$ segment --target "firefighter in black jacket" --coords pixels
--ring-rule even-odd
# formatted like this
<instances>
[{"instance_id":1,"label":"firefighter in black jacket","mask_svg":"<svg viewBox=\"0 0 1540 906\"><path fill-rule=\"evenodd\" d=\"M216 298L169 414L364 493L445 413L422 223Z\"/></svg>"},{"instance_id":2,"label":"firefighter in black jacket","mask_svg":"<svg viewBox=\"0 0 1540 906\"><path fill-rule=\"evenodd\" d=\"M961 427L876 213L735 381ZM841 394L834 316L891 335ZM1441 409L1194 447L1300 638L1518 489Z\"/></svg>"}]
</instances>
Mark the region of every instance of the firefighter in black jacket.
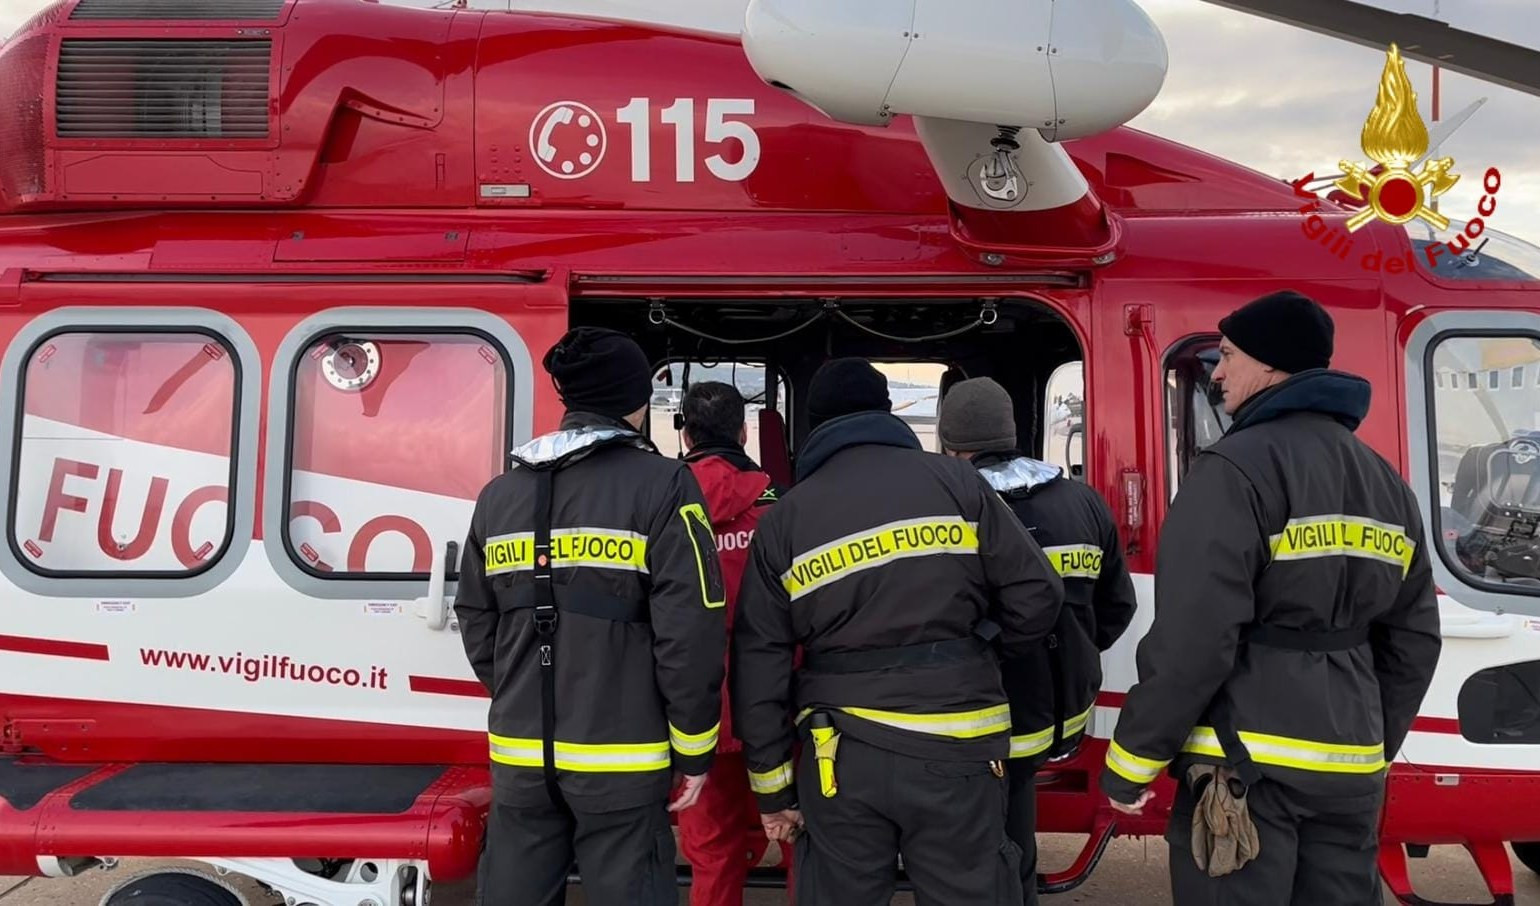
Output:
<instances>
[{"instance_id":1,"label":"firefighter in black jacket","mask_svg":"<svg viewBox=\"0 0 1540 906\"><path fill-rule=\"evenodd\" d=\"M1022 849L1021 871L1025 904L1037 904L1037 873L1035 773L1048 761L1073 755L1087 728L1102 681L1100 653L1111 647L1129 626L1136 608L1136 597L1113 518L1105 501L1094 489L1064 476L1061 468L1020 454L1012 401L1005 389L988 377L957 382L943 398L936 432L943 451L971 461L1042 548L1064 583L1065 603L1054 631L1028 656L1009 659L1002 664L1003 685L1011 703L1012 733L1010 739L1008 833Z\"/></svg>"},{"instance_id":2,"label":"firefighter in black jacket","mask_svg":"<svg viewBox=\"0 0 1540 906\"><path fill-rule=\"evenodd\" d=\"M548 906L564 901L567 873L576 857L589 902L633 906L677 904L674 846L668 813L694 803L717 746L726 640L723 583L701 492L687 465L661 456L639 432L651 394L650 367L641 349L623 333L577 327L551 348L543 362L568 410L558 429L514 449L512 470L490 481L477 500L464 552L455 604L470 665L491 694L489 740L494 792L479 880L480 900L490 906ZM671 807L667 803L674 774L682 775L683 791Z\"/></svg>"},{"instance_id":3,"label":"firefighter in black jacket","mask_svg":"<svg viewBox=\"0 0 1540 906\"><path fill-rule=\"evenodd\" d=\"M805 815L808 834L797 839L797 903L869 906L890 900L899 854L922 902L985 904L1020 903L1019 852L1005 833L1004 762L1011 720L992 644L1013 652L1033 645L1051 630L1060 609L1064 587L1042 552L971 465L924 451L908 426L891 414L885 378L862 359L839 359L818 370L806 399L814 428L797 459L798 484L760 521L739 595L729 671L733 716L767 833L773 840L796 836ZM805 742L799 767L793 770L793 746L799 730ZM794 675L794 653L800 644L805 659Z\"/></svg>"},{"instance_id":4,"label":"firefighter in black jacket","mask_svg":"<svg viewBox=\"0 0 1540 906\"><path fill-rule=\"evenodd\" d=\"M1432 678L1441 647L1439 615L1417 500L1393 467L1353 435L1368 409L1371 388L1363 379L1329 369L1335 327L1324 309L1287 290L1256 300L1221 321L1220 363L1214 373L1233 421L1225 436L1195 458L1165 521L1157 557L1155 619L1137 654L1139 681L1127 696L1100 781L1116 808L1137 813L1149 799L1148 785L1169 766L1178 783L1169 831L1173 893L1177 904L1378 904L1377 839L1387 768L1406 736Z\"/></svg>"}]
</instances>

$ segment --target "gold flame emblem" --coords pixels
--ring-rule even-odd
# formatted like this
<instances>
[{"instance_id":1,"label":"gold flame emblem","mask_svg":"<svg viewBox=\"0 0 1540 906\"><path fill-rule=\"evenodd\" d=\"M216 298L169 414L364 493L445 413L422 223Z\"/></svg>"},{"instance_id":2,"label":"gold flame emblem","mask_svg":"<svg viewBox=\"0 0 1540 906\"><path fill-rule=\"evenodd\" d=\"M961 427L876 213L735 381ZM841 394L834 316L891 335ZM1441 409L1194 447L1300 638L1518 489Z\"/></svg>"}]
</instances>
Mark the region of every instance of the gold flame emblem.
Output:
<instances>
[{"instance_id":1,"label":"gold flame emblem","mask_svg":"<svg viewBox=\"0 0 1540 906\"><path fill-rule=\"evenodd\" d=\"M1426 161L1416 174L1409 167L1427 152L1429 136L1417 108L1415 95L1396 44L1391 44L1379 84L1376 102L1366 121L1360 137L1363 151L1380 165L1378 174L1356 162L1339 161L1345 175L1334 184L1353 199L1367 202L1368 207L1354 215L1346 224L1349 233L1357 230L1376 217L1391 224L1403 224L1419 217L1441 230L1449 227L1449 220L1427 205L1425 187L1430 187L1434 198L1450 190L1460 178L1449 173L1454 161L1450 156Z\"/></svg>"}]
</instances>

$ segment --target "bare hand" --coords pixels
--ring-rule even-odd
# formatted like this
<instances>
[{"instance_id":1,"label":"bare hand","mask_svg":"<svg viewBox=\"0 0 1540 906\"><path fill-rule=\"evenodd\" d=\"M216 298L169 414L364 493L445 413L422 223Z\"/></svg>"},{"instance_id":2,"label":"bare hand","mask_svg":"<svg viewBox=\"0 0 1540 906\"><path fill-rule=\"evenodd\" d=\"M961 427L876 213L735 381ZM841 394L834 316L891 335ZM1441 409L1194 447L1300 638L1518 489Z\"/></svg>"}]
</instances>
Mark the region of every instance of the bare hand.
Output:
<instances>
[{"instance_id":1,"label":"bare hand","mask_svg":"<svg viewBox=\"0 0 1540 906\"><path fill-rule=\"evenodd\" d=\"M1153 791L1145 790L1136 802L1130 805L1118 801L1109 797L1109 801L1113 808L1123 813L1133 815L1141 815L1144 807L1154 796Z\"/></svg>"},{"instance_id":2,"label":"bare hand","mask_svg":"<svg viewBox=\"0 0 1540 906\"><path fill-rule=\"evenodd\" d=\"M767 837L770 841L787 842L792 842L803 827L803 818L801 812L795 809L788 809L782 811L761 815L762 824Z\"/></svg>"},{"instance_id":3,"label":"bare hand","mask_svg":"<svg viewBox=\"0 0 1540 906\"><path fill-rule=\"evenodd\" d=\"M699 775L677 775L680 781L678 796L668 807L668 812L679 812L696 804L706 783L707 778L705 774Z\"/></svg>"}]
</instances>

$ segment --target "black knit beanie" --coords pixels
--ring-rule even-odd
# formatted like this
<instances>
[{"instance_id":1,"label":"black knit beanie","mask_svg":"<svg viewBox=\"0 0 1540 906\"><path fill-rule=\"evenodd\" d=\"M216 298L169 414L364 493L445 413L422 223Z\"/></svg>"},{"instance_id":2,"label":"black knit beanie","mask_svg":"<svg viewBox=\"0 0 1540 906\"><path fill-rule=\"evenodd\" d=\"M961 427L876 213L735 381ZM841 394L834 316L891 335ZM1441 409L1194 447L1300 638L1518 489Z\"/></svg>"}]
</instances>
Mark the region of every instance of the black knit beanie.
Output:
<instances>
[{"instance_id":1,"label":"black knit beanie","mask_svg":"<svg viewBox=\"0 0 1540 906\"><path fill-rule=\"evenodd\" d=\"M1266 365L1291 374L1311 369L1328 368L1333 354L1334 323L1328 313L1316 302L1294 291L1285 290L1259 298L1233 312L1219 322L1220 332L1242 351Z\"/></svg>"},{"instance_id":2,"label":"black knit beanie","mask_svg":"<svg viewBox=\"0 0 1540 906\"><path fill-rule=\"evenodd\" d=\"M959 452L983 452L1006 451L1016 448L1017 438L1012 401L1007 391L997 382L986 376L961 381L954 384L941 402L936 429L937 437L944 449Z\"/></svg>"},{"instance_id":3,"label":"black knit beanie","mask_svg":"<svg viewBox=\"0 0 1540 906\"><path fill-rule=\"evenodd\" d=\"M651 366L641 347L625 333L597 327L577 327L568 332L545 355L542 364L555 381L559 395L568 409L621 418L630 415L648 403L652 394Z\"/></svg>"},{"instance_id":4,"label":"black knit beanie","mask_svg":"<svg viewBox=\"0 0 1540 906\"><path fill-rule=\"evenodd\" d=\"M810 426L815 428L824 422L840 416L863 411L891 411L891 406L886 378L864 359L849 357L831 360L820 367L811 380L807 398Z\"/></svg>"}]
</instances>

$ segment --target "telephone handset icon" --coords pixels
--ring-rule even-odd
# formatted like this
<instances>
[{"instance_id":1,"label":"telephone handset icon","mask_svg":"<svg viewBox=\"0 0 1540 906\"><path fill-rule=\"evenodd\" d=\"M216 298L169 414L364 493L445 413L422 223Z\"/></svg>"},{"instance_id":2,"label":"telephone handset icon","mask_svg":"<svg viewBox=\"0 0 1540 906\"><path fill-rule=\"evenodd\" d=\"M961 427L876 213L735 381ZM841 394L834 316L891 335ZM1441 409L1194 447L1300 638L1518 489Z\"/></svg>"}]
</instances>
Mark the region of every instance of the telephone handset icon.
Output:
<instances>
[{"instance_id":1,"label":"telephone handset icon","mask_svg":"<svg viewBox=\"0 0 1540 906\"><path fill-rule=\"evenodd\" d=\"M563 105L546 118L539 134L536 150L539 158L547 163L552 161L557 152L550 142L552 133L558 125L565 125L572 121L574 114L571 107Z\"/></svg>"},{"instance_id":2,"label":"telephone handset icon","mask_svg":"<svg viewBox=\"0 0 1540 906\"><path fill-rule=\"evenodd\" d=\"M581 103L570 101L559 101L546 106L531 123L529 138L535 163L548 174L563 179L576 179L593 171L601 161L605 151L606 135L603 121L593 109Z\"/></svg>"}]
</instances>

